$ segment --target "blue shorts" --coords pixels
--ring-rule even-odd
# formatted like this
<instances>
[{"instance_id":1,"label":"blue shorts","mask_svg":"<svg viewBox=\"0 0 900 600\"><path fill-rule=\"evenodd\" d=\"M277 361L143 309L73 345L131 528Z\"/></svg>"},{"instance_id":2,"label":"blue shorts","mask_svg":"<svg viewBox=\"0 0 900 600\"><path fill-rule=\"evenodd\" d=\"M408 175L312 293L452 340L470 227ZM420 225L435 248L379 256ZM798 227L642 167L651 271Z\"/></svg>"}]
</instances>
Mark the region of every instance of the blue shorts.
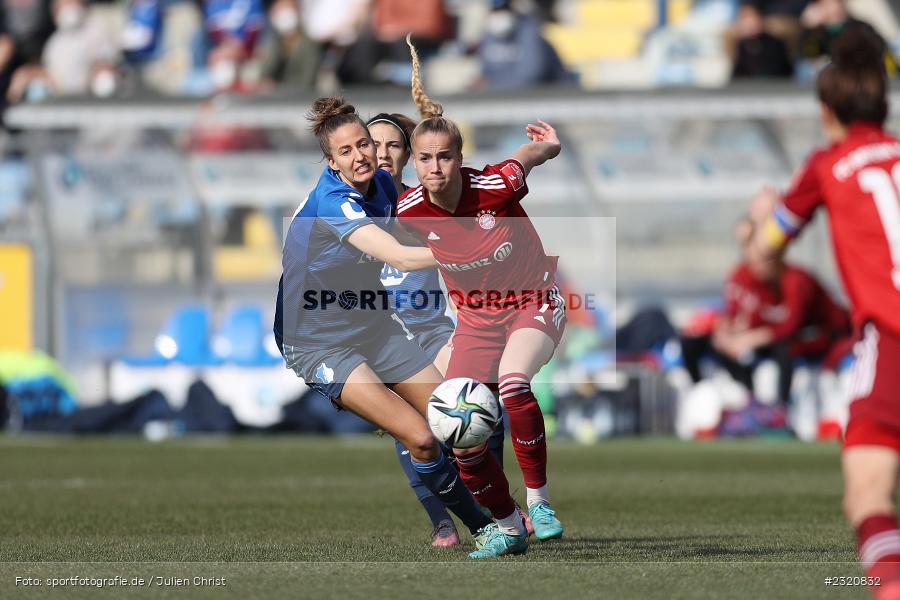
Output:
<instances>
[{"instance_id":1,"label":"blue shorts","mask_svg":"<svg viewBox=\"0 0 900 600\"><path fill-rule=\"evenodd\" d=\"M452 336L454 331L455 326L452 320L447 317L442 317L426 323L420 324L408 325L408 327L415 336L416 340L429 358L434 361L438 353L446 344Z\"/></svg>"},{"instance_id":2,"label":"blue shorts","mask_svg":"<svg viewBox=\"0 0 900 600\"><path fill-rule=\"evenodd\" d=\"M403 382L420 372L432 363L432 358L426 355L414 339L409 336L400 323L391 319L385 319L378 329L359 343L348 346L318 348L314 346L296 346L284 345L284 354L288 366L314 390L338 406L343 387L353 370L363 363L367 364L386 385Z\"/></svg>"}]
</instances>

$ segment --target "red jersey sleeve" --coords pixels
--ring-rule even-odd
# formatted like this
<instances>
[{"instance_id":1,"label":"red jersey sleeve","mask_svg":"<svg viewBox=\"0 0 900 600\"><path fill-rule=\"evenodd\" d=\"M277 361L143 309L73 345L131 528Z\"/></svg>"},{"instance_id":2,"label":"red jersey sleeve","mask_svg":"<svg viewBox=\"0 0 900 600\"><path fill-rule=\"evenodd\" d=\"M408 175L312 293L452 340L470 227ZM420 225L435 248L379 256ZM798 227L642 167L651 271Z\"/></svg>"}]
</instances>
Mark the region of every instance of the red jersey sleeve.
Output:
<instances>
[{"instance_id":1,"label":"red jersey sleeve","mask_svg":"<svg viewBox=\"0 0 900 600\"><path fill-rule=\"evenodd\" d=\"M781 204L776 208L774 216L776 223L788 237L795 237L812 217L815 211L824 201L821 184L817 171L825 151L819 150L811 155L804 164L795 174Z\"/></svg>"},{"instance_id":2,"label":"red jersey sleeve","mask_svg":"<svg viewBox=\"0 0 900 600\"><path fill-rule=\"evenodd\" d=\"M477 188L494 190L507 196L511 202L520 202L528 192L524 167L516 159L508 159L498 164L486 166L480 175L473 175L471 182L472 188Z\"/></svg>"}]
</instances>

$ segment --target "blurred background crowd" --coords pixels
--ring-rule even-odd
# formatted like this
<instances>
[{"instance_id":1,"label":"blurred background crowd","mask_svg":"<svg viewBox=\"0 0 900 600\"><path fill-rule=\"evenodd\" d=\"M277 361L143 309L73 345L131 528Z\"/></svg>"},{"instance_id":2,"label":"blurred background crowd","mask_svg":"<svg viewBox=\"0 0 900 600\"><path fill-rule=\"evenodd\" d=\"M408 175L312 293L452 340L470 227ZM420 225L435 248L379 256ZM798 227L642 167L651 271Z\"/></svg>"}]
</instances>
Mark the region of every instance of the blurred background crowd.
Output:
<instances>
[{"instance_id":1,"label":"blurred background crowd","mask_svg":"<svg viewBox=\"0 0 900 600\"><path fill-rule=\"evenodd\" d=\"M0 96L4 108L0 145L0 422L13 430L139 430L151 421L164 436L173 422L190 430L260 428L344 431L365 426L323 404L284 366L271 335L284 227L323 169L322 153L302 116L316 95L344 92L366 118L381 112L410 112L408 31L423 55L426 88L462 127L466 164L478 167L503 159L523 142L523 124L542 117L556 126L566 151L529 176L528 210L575 296L593 299L593 308L571 309L564 347L533 384L554 432L588 441L612 435L676 432L684 437L793 433L805 439L835 438L845 414L851 337L823 218L811 227L782 263L761 260L746 244L750 199L764 185L784 186L812 147L823 142L812 82L828 58L830 40L846 26L872 28L884 43L885 68L893 74L900 41L896 0L0 0Z\"/></svg>"},{"instance_id":2,"label":"blurred background crowd","mask_svg":"<svg viewBox=\"0 0 900 600\"><path fill-rule=\"evenodd\" d=\"M282 89L326 93L349 86L379 84L408 85L409 67L404 35L411 33L428 65L442 74L432 78L432 87L440 93L489 88L513 88L540 85L571 85L589 89L629 89L671 85L724 86L733 78L752 77L810 79L828 54L829 40L848 23L869 23L885 41L885 61L893 72L893 50L899 45L897 14L900 2L887 0L1 0L0 5L0 93L8 104L36 101L51 96L125 97L150 93L174 96L204 96L224 91L245 94L270 94Z\"/></svg>"}]
</instances>

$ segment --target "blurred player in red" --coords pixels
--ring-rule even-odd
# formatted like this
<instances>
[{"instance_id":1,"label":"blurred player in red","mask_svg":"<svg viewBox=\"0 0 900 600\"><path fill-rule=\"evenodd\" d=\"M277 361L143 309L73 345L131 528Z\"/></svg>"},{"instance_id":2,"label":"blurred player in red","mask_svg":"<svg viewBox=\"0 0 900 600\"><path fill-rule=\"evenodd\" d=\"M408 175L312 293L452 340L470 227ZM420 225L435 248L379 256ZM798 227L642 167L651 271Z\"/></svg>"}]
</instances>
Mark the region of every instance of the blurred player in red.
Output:
<instances>
[{"instance_id":1,"label":"blurred player in red","mask_svg":"<svg viewBox=\"0 0 900 600\"><path fill-rule=\"evenodd\" d=\"M551 507L547 487L547 455L543 416L531 388L531 379L552 356L565 327L565 307L555 282L557 257L546 256L541 240L519 202L528 192L526 178L531 169L558 155L561 148L555 130L544 122L526 127L530 142L522 146L509 159L481 170L462 167L462 137L455 123L442 117L442 107L426 96L420 80L418 55L410 44L413 63L412 95L423 118L411 136L413 162L421 185L406 191L397 203L401 226L431 247L459 316L446 377L470 377L488 384L496 384L509 417L513 447L525 480L527 503L536 536L540 539L560 538L564 529ZM475 450L457 451L459 472L480 503L490 510L498 525L498 536L472 555L491 556L520 553L527 549L527 532L509 492L508 482L497 459L483 446Z\"/></svg>"},{"instance_id":2,"label":"blurred player in red","mask_svg":"<svg viewBox=\"0 0 900 600\"><path fill-rule=\"evenodd\" d=\"M781 254L764 253L751 241L754 229L752 221L748 218L739 223L736 233L744 256L730 274L723 288L724 311L710 332L703 335L685 335L682 344L685 366L695 383L701 380L700 364L701 356L711 352L733 378L754 393L753 371L760 359L772 359L778 366L778 400L785 406L789 401L795 359L822 360L822 368L834 370L842 357L848 353L852 344L849 315L810 273L784 260Z\"/></svg>"},{"instance_id":3,"label":"blurred player in red","mask_svg":"<svg viewBox=\"0 0 900 600\"><path fill-rule=\"evenodd\" d=\"M864 28L847 27L833 42L831 63L818 75L817 86L823 128L832 145L814 152L796 176L782 200L765 193L757 198L753 212L758 215L767 212L766 205L778 203L757 240L766 251L777 252L798 233L821 205L828 211L832 240L841 275L852 306L853 320L862 337L856 348L849 420L842 450L842 467L845 481L844 512L857 533L860 561L868 577L881 585L869 587L877 600L900 600L900 533L894 505L900 464L900 140L882 129L888 113L887 86L879 42Z\"/></svg>"}]
</instances>

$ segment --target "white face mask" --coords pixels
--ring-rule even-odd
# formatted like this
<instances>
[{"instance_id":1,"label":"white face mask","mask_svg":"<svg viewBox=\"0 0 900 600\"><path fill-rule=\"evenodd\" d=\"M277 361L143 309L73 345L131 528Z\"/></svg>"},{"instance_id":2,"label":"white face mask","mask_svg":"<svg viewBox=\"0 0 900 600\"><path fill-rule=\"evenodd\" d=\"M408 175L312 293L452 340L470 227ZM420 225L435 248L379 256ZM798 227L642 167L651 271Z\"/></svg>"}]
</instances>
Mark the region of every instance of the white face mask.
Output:
<instances>
[{"instance_id":1,"label":"white face mask","mask_svg":"<svg viewBox=\"0 0 900 600\"><path fill-rule=\"evenodd\" d=\"M515 25L515 16L511 11L505 10L493 11L488 15L485 25L486 29L489 33L498 37L506 37L513 29Z\"/></svg>"},{"instance_id":2,"label":"white face mask","mask_svg":"<svg viewBox=\"0 0 900 600\"><path fill-rule=\"evenodd\" d=\"M70 30L78 28L83 23L86 13L85 9L81 6L76 4L68 4L60 9L56 15L57 26L63 30Z\"/></svg>"},{"instance_id":3,"label":"white face mask","mask_svg":"<svg viewBox=\"0 0 900 600\"><path fill-rule=\"evenodd\" d=\"M117 86L115 76L112 71L104 70L95 75L91 82L91 90L94 95L101 98L107 98L112 96L115 92Z\"/></svg>"},{"instance_id":4,"label":"white face mask","mask_svg":"<svg viewBox=\"0 0 900 600\"><path fill-rule=\"evenodd\" d=\"M221 90L230 89L235 83L237 79L238 70L235 62L223 60L217 62L212 66L210 74L214 85L216 89Z\"/></svg>"},{"instance_id":5,"label":"white face mask","mask_svg":"<svg viewBox=\"0 0 900 600\"><path fill-rule=\"evenodd\" d=\"M272 15L272 25L279 33L284 34L292 33L298 29L300 24L299 15L297 11L289 9L283 9L276 12Z\"/></svg>"}]
</instances>

